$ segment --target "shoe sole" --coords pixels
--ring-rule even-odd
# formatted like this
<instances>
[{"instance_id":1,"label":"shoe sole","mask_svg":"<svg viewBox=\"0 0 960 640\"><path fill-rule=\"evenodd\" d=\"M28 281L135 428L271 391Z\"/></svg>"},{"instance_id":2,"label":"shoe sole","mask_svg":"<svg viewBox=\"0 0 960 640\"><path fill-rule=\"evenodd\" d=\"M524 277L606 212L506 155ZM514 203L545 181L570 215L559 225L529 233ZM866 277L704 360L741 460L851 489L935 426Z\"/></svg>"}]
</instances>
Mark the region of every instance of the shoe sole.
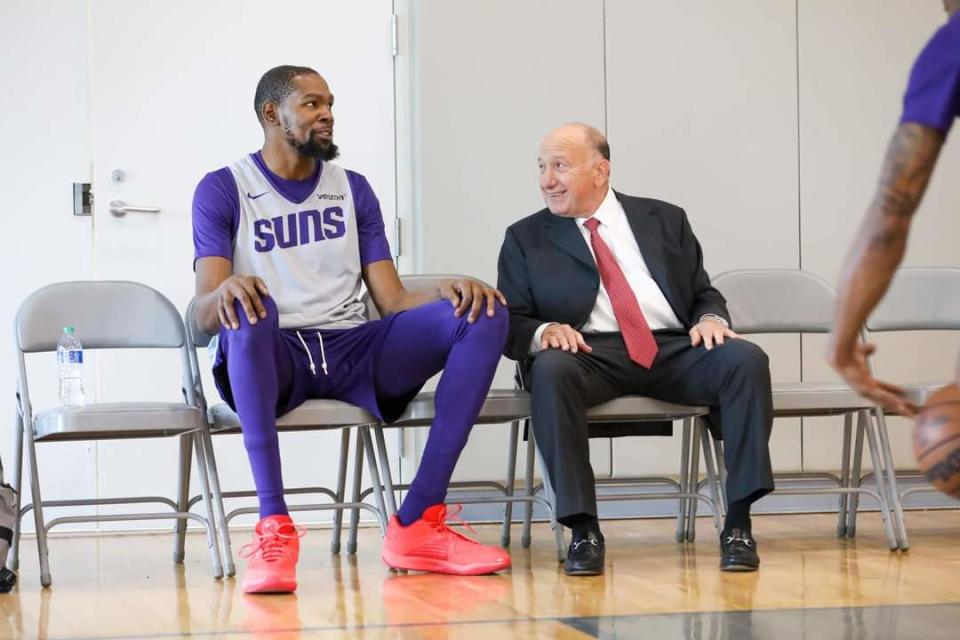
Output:
<instances>
[{"instance_id":1,"label":"shoe sole","mask_svg":"<svg viewBox=\"0 0 960 640\"><path fill-rule=\"evenodd\" d=\"M270 594L291 593L297 590L297 581L272 581L267 583L244 585L244 593L249 594Z\"/></svg>"},{"instance_id":2,"label":"shoe sole","mask_svg":"<svg viewBox=\"0 0 960 640\"><path fill-rule=\"evenodd\" d=\"M411 556L404 556L383 550L382 555L383 562L389 567L395 569L422 571L454 575L484 575L498 572L510 568L512 563L508 560L506 564L493 565L488 563L477 563L466 565L452 565L447 561Z\"/></svg>"},{"instance_id":3,"label":"shoe sole","mask_svg":"<svg viewBox=\"0 0 960 640\"><path fill-rule=\"evenodd\" d=\"M759 566L743 565L738 564L736 565L721 566L721 571L730 572L753 572L758 571Z\"/></svg>"},{"instance_id":4,"label":"shoe sole","mask_svg":"<svg viewBox=\"0 0 960 640\"><path fill-rule=\"evenodd\" d=\"M573 570L569 571L565 569L564 574L569 576L582 577L596 576L603 575L604 572L602 570L598 571L594 570Z\"/></svg>"}]
</instances>

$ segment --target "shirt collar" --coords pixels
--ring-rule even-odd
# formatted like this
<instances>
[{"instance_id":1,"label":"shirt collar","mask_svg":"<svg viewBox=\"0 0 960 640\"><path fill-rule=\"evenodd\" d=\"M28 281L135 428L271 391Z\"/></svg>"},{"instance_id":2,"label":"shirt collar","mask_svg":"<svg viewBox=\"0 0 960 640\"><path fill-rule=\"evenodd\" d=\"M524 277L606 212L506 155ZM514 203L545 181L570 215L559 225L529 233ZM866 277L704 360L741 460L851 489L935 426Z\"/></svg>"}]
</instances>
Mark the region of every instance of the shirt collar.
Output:
<instances>
[{"instance_id":1,"label":"shirt collar","mask_svg":"<svg viewBox=\"0 0 960 640\"><path fill-rule=\"evenodd\" d=\"M592 216L583 218L578 218L578 223L582 228L586 221L592 218L596 218L601 224L610 227L615 225L617 221L622 215L622 208L612 188L608 188L607 194L597 209Z\"/></svg>"}]
</instances>

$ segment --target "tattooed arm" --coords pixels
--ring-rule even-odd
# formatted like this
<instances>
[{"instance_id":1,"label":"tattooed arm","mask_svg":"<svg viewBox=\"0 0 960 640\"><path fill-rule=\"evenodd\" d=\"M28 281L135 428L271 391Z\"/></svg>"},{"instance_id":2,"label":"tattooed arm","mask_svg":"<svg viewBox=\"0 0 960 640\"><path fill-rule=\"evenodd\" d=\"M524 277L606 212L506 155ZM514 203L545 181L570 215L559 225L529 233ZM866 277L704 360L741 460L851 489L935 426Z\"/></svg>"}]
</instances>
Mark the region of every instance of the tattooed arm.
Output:
<instances>
[{"instance_id":1,"label":"tattooed arm","mask_svg":"<svg viewBox=\"0 0 960 640\"><path fill-rule=\"evenodd\" d=\"M886 291L905 252L911 221L927 187L945 137L940 130L917 124L905 123L899 126L888 148L877 192L857 233L855 242L847 258L841 278L833 332L828 349L828 358L831 364L855 390L885 407L899 413L910 414L915 410L905 402L898 387L874 379L867 368L866 358L874 349L873 345L858 345L859 333L867 319Z\"/></svg>"}]
</instances>

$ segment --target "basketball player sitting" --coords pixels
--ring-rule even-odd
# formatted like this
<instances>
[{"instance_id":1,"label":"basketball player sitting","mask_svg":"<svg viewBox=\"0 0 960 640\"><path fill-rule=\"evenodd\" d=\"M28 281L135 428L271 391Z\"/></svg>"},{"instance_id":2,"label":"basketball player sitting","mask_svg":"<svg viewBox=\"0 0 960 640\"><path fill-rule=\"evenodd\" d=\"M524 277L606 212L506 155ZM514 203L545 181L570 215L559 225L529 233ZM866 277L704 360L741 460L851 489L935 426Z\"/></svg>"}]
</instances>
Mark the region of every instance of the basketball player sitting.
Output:
<instances>
[{"instance_id":1,"label":"basketball player sitting","mask_svg":"<svg viewBox=\"0 0 960 640\"><path fill-rule=\"evenodd\" d=\"M283 65L265 73L256 88L255 109L265 135L262 149L203 177L196 190L193 207L198 326L216 335L214 375L220 395L238 414L258 496L260 516L250 547L244 579L246 593L295 591L300 531L290 519L284 498L276 418L311 398L339 399L364 408L387 423L396 419L428 379L443 370L436 394L436 412L419 469L397 515L390 521L381 556L390 567L458 574L489 573L510 567L510 557L503 549L484 546L448 528L444 501L450 477L492 380L506 338L508 318L501 293L474 279L447 280L434 291L405 291L391 259L378 200L365 177L330 162L339 154L333 139L333 96L325 80L313 69ZM369 322L360 294L363 282L384 319Z\"/></svg>"}]
</instances>

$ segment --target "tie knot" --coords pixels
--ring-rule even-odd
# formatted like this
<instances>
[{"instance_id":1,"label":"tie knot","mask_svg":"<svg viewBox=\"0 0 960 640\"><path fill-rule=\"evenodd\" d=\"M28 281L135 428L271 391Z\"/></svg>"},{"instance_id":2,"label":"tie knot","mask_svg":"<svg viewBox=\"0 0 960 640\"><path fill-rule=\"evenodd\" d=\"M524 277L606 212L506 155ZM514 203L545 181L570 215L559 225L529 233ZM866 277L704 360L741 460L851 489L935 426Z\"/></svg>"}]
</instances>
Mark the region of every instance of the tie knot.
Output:
<instances>
[{"instance_id":1,"label":"tie knot","mask_svg":"<svg viewBox=\"0 0 960 640\"><path fill-rule=\"evenodd\" d=\"M584 222L584 226L588 228L591 233L596 232L596 231L600 224L600 221L593 216Z\"/></svg>"}]
</instances>

